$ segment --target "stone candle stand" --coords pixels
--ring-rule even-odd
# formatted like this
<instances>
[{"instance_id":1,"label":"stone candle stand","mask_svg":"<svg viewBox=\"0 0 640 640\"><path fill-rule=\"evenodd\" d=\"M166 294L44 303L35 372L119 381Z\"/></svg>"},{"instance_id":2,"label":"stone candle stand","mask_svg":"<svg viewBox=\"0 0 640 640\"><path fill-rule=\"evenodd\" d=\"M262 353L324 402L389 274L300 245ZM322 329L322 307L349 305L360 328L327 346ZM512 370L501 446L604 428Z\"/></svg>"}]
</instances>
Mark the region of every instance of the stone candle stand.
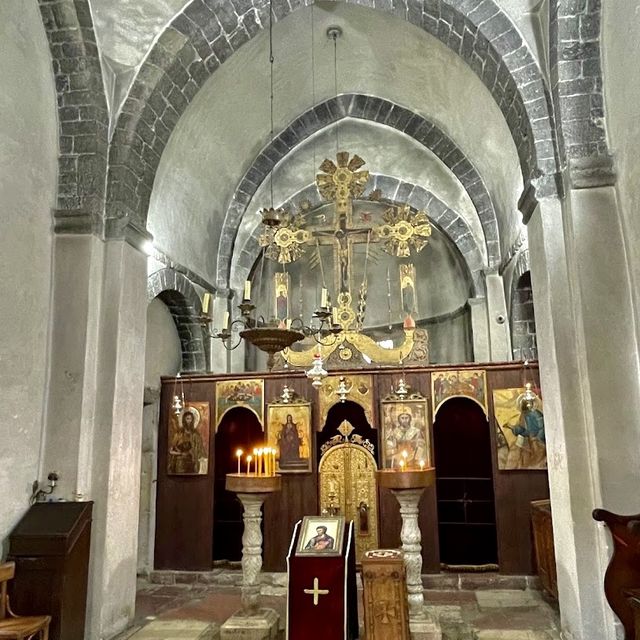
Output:
<instances>
[{"instance_id":1,"label":"stone candle stand","mask_svg":"<svg viewBox=\"0 0 640 640\"><path fill-rule=\"evenodd\" d=\"M242 608L224 623L221 628L221 639L232 638L239 640L269 640L277 638L279 615L271 609L259 608L260 583L259 578L262 566L262 544L263 540L261 528L262 515L261 507L267 497L281 489L281 477L276 475L272 476L262 476L242 474L226 474L226 489L237 494L243 506L243 515L244 529L242 539L242 577L241 596Z\"/></svg>"},{"instance_id":2,"label":"stone candle stand","mask_svg":"<svg viewBox=\"0 0 640 640\"><path fill-rule=\"evenodd\" d=\"M440 640L441 636L440 626L428 613L424 603L422 577L422 556L421 533L418 522L418 506L420 498L426 487L431 486L435 483L435 468L398 471L393 469L384 469L376 472L379 486L391 490L398 501L402 520L401 539L406 569L410 628L412 636L425 640Z\"/></svg>"}]
</instances>

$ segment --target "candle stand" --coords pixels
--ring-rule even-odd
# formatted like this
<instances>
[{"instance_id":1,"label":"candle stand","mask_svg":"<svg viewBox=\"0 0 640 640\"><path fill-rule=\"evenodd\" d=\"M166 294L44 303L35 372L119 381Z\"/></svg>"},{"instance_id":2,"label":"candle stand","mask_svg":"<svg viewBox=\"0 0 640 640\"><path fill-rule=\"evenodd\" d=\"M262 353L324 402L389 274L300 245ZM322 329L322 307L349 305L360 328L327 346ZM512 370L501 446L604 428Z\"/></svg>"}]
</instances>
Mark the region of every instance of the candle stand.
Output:
<instances>
[{"instance_id":1,"label":"candle stand","mask_svg":"<svg viewBox=\"0 0 640 640\"><path fill-rule=\"evenodd\" d=\"M376 471L379 487L390 489L398 501L402 520L401 539L406 571L409 608L409 624L412 637L421 640L440 640L442 636L439 623L433 620L425 607L422 580L422 556L421 533L418 522L418 506L420 498L426 487L431 486L435 483L435 468L397 471L393 469L387 469Z\"/></svg>"},{"instance_id":2,"label":"candle stand","mask_svg":"<svg viewBox=\"0 0 640 640\"><path fill-rule=\"evenodd\" d=\"M275 640L278 633L279 615L272 609L259 607L260 582L259 578L262 566L262 544L263 540L261 528L262 515L261 507L267 497L281 489L281 477L276 475L264 476L241 474L226 474L226 489L236 493L243 506L243 515L244 529L242 539L242 574L241 597L242 608L222 625L220 631L221 640L231 639L240 640Z\"/></svg>"}]
</instances>

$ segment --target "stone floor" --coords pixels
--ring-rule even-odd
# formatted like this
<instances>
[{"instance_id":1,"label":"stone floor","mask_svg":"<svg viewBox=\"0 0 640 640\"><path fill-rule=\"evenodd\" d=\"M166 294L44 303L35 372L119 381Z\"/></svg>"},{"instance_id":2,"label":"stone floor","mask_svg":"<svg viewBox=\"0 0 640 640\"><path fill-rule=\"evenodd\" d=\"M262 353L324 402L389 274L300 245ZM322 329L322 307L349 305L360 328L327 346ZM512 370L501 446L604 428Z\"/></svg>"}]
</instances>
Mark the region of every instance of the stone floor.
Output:
<instances>
[{"instance_id":1,"label":"stone floor","mask_svg":"<svg viewBox=\"0 0 640 640\"><path fill-rule=\"evenodd\" d=\"M425 589L425 599L433 615L440 620L444 640L556 640L560 639L557 609L538 590L527 588L528 582L518 582L523 588L492 588L497 584L488 577L477 577L474 582L475 590L466 590L459 580L454 588L448 582L442 583L449 588ZM139 583L135 618L133 626L114 640L138 640L168 638L209 638L206 633L199 635L203 622L221 624L241 606L239 588L234 584L225 585L216 580L214 585L195 582L188 584L156 584L143 581ZM262 586L262 605L275 609L281 615L281 627L284 623L286 602L284 582L287 576L278 576ZM194 632L178 633L174 627L179 623ZM167 628L167 631L154 631L155 627ZM236 578L229 578L230 583L236 582Z\"/></svg>"}]
</instances>

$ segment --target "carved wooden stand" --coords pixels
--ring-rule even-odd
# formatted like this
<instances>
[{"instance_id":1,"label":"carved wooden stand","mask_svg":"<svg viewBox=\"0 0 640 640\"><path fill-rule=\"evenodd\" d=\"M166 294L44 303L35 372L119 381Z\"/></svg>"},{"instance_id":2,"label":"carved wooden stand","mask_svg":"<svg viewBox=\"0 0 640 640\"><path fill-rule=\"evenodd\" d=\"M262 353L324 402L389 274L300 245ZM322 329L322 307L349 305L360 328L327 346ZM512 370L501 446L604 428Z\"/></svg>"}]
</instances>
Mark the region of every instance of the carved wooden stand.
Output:
<instances>
[{"instance_id":1,"label":"carved wooden stand","mask_svg":"<svg viewBox=\"0 0 640 640\"><path fill-rule=\"evenodd\" d=\"M243 505L243 515L244 529L242 539L243 548L241 565L243 572L241 590L242 609L236 613L223 624L220 630L222 640L233 638L237 640L267 640L276 639L279 617L273 609L259 608L260 582L259 578L262 566L262 546L263 538L261 529L262 515L261 507L267 497L281 488L281 476L249 476L241 474L228 474L226 478L226 489L235 492Z\"/></svg>"},{"instance_id":2,"label":"carved wooden stand","mask_svg":"<svg viewBox=\"0 0 640 640\"><path fill-rule=\"evenodd\" d=\"M422 579L421 533L418 522L418 504L424 489L435 482L435 470L432 468L423 470L396 471L392 470L383 470L376 472L380 486L390 489L398 501L402 520L401 539L405 562L409 605L409 619L412 636L426 640L438 640L442 637L439 624L434 621L427 611L424 602Z\"/></svg>"}]
</instances>

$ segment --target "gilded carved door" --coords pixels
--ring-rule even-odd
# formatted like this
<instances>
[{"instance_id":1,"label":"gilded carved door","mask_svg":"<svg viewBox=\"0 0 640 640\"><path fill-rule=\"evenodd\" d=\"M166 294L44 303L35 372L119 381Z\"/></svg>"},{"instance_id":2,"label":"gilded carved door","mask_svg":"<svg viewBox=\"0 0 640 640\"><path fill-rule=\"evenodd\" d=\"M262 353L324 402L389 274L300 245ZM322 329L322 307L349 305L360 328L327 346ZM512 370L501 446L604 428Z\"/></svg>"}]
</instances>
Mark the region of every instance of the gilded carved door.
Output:
<instances>
[{"instance_id":1,"label":"gilded carved door","mask_svg":"<svg viewBox=\"0 0 640 640\"><path fill-rule=\"evenodd\" d=\"M346 443L335 445L328 449L321 459L319 465L320 505L321 512L333 515L344 515L347 520L353 520L356 539L356 560L359 564L365 552L378 547L378 514L376 480L375 474L377 467L374 457L368 450L357 444Z\"/></svg>"}]
</instances>

